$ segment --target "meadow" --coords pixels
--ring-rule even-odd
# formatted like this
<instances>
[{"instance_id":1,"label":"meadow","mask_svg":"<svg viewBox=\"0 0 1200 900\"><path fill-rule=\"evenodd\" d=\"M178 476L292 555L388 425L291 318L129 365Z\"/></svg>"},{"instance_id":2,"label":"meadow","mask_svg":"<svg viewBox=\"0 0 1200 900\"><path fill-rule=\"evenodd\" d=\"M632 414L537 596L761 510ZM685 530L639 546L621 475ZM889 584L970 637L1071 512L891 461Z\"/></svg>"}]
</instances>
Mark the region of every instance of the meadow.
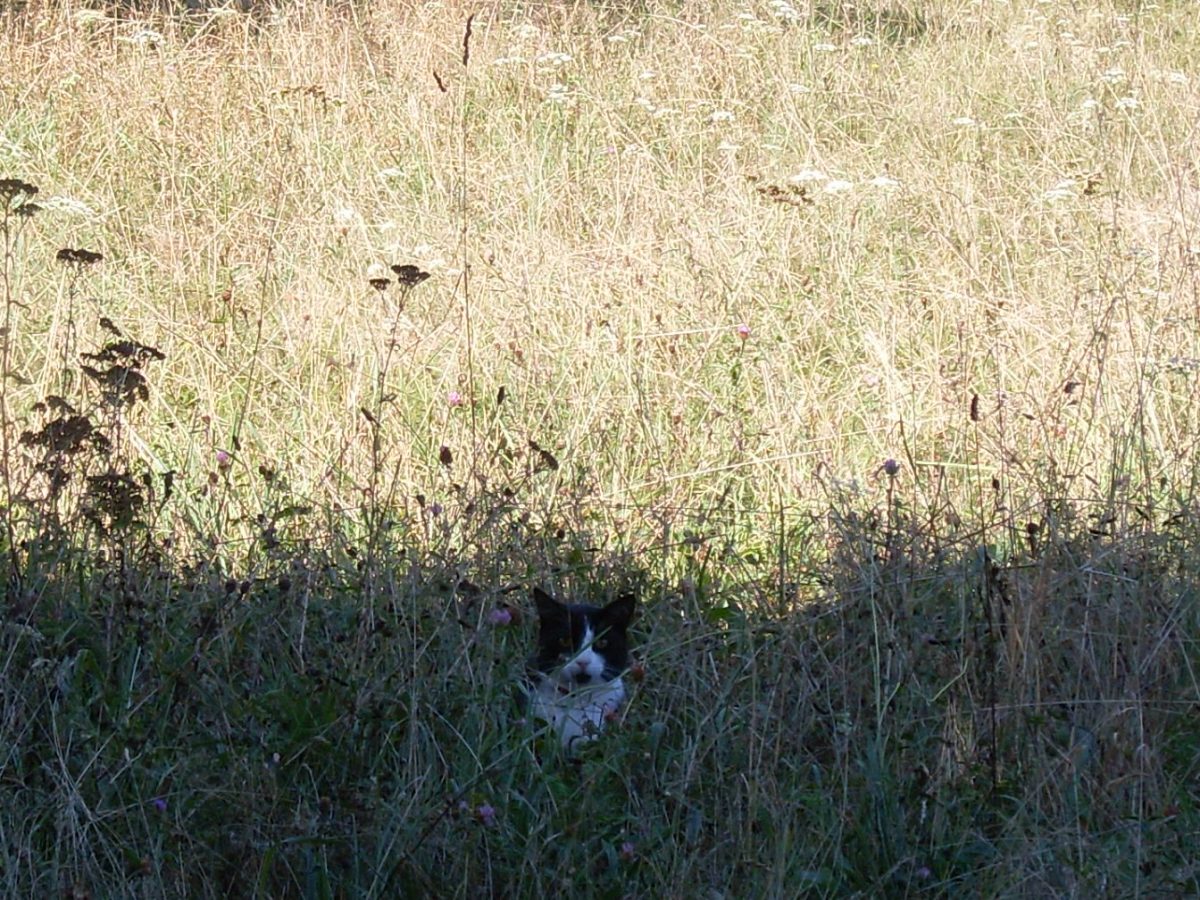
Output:
<instances>
[{"instance_id":1,"label":"meadow","mask_svg":"<svg viewBox=\"0 0 1200 900\"><path fill-rule=\"evenodd\" d=\"M513 2L296 0L238 5L30 0L0 4L0 537L6 600L0 625L0 895L15 897L596 897L600 898L1181 897L1200 895L1200 520L1200 74L1200 32L1189 0L666 0ZM591 603L638 592L630 702L599 739L568 759L513 698L533 642L533 585Z\"/></svg>"}]
</instances>

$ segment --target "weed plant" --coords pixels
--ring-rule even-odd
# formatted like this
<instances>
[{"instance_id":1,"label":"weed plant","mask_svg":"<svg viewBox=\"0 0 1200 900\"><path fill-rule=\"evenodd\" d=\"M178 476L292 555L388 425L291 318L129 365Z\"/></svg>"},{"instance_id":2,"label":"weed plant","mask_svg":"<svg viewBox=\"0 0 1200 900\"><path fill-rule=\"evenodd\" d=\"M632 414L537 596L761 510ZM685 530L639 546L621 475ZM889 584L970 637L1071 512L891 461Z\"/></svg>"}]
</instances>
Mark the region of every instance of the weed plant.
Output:
<instances>
[{"instance_id":1,"label":"weed plant","mask_svg":"<svg viewBox=\"0 0 1200 900\"><path fill-rule=\"evenodd\" d=\"M1138 897L1200 894L1197 445L1200 221L1197 36L1187 4L972 2L529 4L308 3L193 9L29 0L0 17L0 566L0 894L16 897ZM599 739L569 760L515 698L532 640L531 586L600 603L629 588L641 595L629 704Z\"/></svg>"}]
</instances>

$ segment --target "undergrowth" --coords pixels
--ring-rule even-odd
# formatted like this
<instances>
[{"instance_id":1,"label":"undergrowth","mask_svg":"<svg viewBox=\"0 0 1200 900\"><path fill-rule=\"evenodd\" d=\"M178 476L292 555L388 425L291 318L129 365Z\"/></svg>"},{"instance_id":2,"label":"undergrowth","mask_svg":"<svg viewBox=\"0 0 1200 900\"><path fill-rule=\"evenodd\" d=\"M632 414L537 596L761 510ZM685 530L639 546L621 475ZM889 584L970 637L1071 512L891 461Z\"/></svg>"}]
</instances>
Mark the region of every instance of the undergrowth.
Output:
<instances>
[{"instance_id":1,"label":"undergrowth","mask_svg":"<svg viewBox=\"0 0 1200 900\"><path fill-rule=\"evenodd\" d=\"M904 897L1190 896L1200 893L1197 685L1200 561L1190 400L1161 386L1194 368L1187 358L1125 358L1113 346L1135 334L1140 258L1124 252L1115 229L1098 234L1079 333L1026 394L999 388L1003 352L945 362L956 399L932 435L898 414L889 456L853 479L831 452L798 487L783 470L755 481L739 461L767 431L745 383L772 363L749 324L705 348L704 415L649 390L642 376L690 383L688 331L653 318L612 343L633 361L628 404L638 425L611 447L600 378L562 403L536 398L537 372L515 387L506 379L548 343L476 342L481 294L470 273L486 268L466 186L457 194L459 267L389 258L350 287L372 312L357 345L360 371L330 450L306 469L269 445L270 426L255 404L312 374L271 342L267 298L279 265L272 249L259 261L257 302L242 278L205 323L246 354L227 395L185 425L176 408L195 402L172 357L186 341L148 339L145 322L109 296L126 261L87 247L57 246L38 186L13 176L0 181L3 311L0 420L5 602L0 639L0 890L5 896L134 897ZM598 603L631 589L640 597L628 704L600 738L569 759L515 696L531 646L533 585ZM907 47L962 24L896 4L817 6L811 27ZM457 109L447 166L465 186L474 175L478 84L443 65L435 82ZM447 382L427 354L419 316L442 315L452 293L467 346L459 375ZM835 293L839 315L854 313L853 281L798 261L778 286L792 302ZM747 190L782 216L821 204L812 179L755 179ZM931 230L983 272L974 240L993 226L961 221L950 203ZM839 336L812 328L795 338L815 355L812 385L840 358ZM617 335L617 300L579 330ZM689 452L689 477L639 478ZM999 341L1000 301L973 324ZM625 35L602 9L579 25ZM1025 251L991 234L1009 266ZM865 424L882 414L864 402L848 412ZM201 42L204 20L170 21ZM469 69L470 25L453 58ZM1179 262L1177 285L1193 284L1190 263ZM627 473L614 463L638 453L640 469ZM284 209L284 178L266 188ZM891 247L901 281L908 251ZM254 18L253 41L275 27Z\"/></svg>"}]
</instances>

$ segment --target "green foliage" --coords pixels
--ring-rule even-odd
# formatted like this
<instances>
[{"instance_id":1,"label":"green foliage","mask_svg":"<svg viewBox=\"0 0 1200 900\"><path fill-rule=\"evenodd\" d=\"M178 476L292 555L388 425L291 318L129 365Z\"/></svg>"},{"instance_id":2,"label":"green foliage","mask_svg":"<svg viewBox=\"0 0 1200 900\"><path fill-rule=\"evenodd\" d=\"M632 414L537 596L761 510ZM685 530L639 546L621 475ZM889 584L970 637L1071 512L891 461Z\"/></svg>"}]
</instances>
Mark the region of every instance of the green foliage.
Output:
<instances>
[{"instance_id":1,"label":"green foliage","mask_svg":"<svg viewBox=\"0 0 1200 900\"><path fill-rule=\"evenodd\" d=\"M1193 248L1171 244L1157 282L1121 230L1141 227L1132 209L1093 211L1100 184L1131 188L1142 160L1116 93L1067 140L1092 168L1029 216L1027 168L1047 162L1022 114L1060 125L1043 107L1008 118L1010 96L977 91L975 116L1011 124L984 130L969 116L921 132L956 184L840 205L844 180L743 172L733 129L754 120L779 144L872 151L900 119L882 94L900 80L870 77L898 47L924 53L950 32L991 40L990 24L883 3L817 3L806 21L775 3L710 30L668 17L720 57L738 35L736 64L786 77L778 107L753 104L776 88L733 78L694 110L646 96L631 116L579 114L579 103L633 90L596 79L622 45L654 42L616 10L548 9L584 29L599 62L559 76L562 54L502 64L493 79L437 74L437 96L454 95L461 158L409 161L429 134L393 134L399 164L372 174L387 205L437 204L452 174L464 182L456 236L496 215L501 254L512 222L494 208L478 214L468 158L479 143L535 150L529 183L487 182L548 242L574 229L600 237L580 258L603 274L604 295L577 320L555 317L578 299L558 283L505 339L473 340L471 280L486 269L472 248L458 274L463 324L425 297L440 279L406 261L357 272L353 208L310 241L302 181L375 157L336 130L346 117L359 135L393 128L393 115L353 120L371 105L311 83L266 92L253 80L234 107L288 127L277 180L240 161L205 183L184 128L113 128L140 163L160 153L195 190L189 214L226 237L226 218L270 222L258 285L248 285L235 237L213 252L212 271L182 278L220 389L180 376L147 323L111 302L103 274L130 264L78 246L47 250L55 229L36 184L0 178L3 326L0 330L0 560L5 600L0 627L0 890L5 896L286 897L991 897L1198 894L1200 565L1191 390L1194 357L1141 353L1137 298L1191 286ZM631 588L641 596L628 704L598 739L570 757L518 699L534 625L527 591L537 584L599 603ZM265 336L275 281L303 280L314 246L370 300L367 329L345 314L349 364ZM72 18L83 51L109 45L139 66L174 59L180 35L223 65L232 46L248 72L275 24L225 11L143 29L115 14ZM1004 349L1056 315L1021 320L999 293L1039 292L1054 253L1065 255L1073 340L1019 405L1000 376L1017 362ZM565 198L598 171L651 237ZM292 433L321 378L345 434ZM11 125L52 144L72 131L71 117L22 114ZM385 80L394 61L367 27L353 40ZM930 402L910 416L903 396L928 364ZM534 289L488 257L494 293ZM1144 312L1155 341L1194 320ZM448 331L464 331L465 371L452 378ZM944 248L950 291L932 275L927 244ZM797 469L832 420L828 459ZM131 166L112 175L132 197L150 189ZM1021 186L986 202L962 198L1008 179ZM701 173L698 206L680 190L676 172ZM1129 331L1137 361L1117 371L1115 344ZM578 332L601 349L577 359L563 333ZM231 155L260 137L251 126L233 142L212 123ZM659 279L670 303L633 305ZM130 228L104 233L115 244L155 238ZM1038 77L1037 102L1071 91ZM545 384L583 374L566 400ZM260 179L274 190L270 215L252 192ZM668 212L643 209L642 177ZM736 244L768 220L780 233ZM186 91L198 78L145 80ZM1158 144L1181 126L1165 114ZM871 289L887 302L872 323ZM710 89L689 75L688 96Z\"/></svg>"}]
</instances>

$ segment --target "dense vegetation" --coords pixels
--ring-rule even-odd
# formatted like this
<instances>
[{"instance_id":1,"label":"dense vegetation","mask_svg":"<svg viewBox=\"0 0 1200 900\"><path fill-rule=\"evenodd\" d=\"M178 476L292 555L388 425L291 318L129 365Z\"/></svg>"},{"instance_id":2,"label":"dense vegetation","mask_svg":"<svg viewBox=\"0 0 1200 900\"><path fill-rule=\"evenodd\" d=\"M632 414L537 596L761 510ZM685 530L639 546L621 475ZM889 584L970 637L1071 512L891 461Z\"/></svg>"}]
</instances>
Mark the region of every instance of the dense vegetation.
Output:
<instances>
[{"instance_id":1,"label":"dense vegetation","mask_svg":"<svg viewBox=\"0 0 1200 900\"><path fill-rule=\"evenodd\" d=\"M1190 896L1200 892L1197 459L1200 310L1200 88L1189 64L1200 50L1191 4L1038 0L635 3L293 2L249 7L32 0L0 11L0 507L5 600L0 636L0 890L6 896L496 896L501 897ZM631 588L641 596L631 703L599 740L568 760L513 699L532 640L532 585L598 602Z\"/></svg>"}]
</instances>

